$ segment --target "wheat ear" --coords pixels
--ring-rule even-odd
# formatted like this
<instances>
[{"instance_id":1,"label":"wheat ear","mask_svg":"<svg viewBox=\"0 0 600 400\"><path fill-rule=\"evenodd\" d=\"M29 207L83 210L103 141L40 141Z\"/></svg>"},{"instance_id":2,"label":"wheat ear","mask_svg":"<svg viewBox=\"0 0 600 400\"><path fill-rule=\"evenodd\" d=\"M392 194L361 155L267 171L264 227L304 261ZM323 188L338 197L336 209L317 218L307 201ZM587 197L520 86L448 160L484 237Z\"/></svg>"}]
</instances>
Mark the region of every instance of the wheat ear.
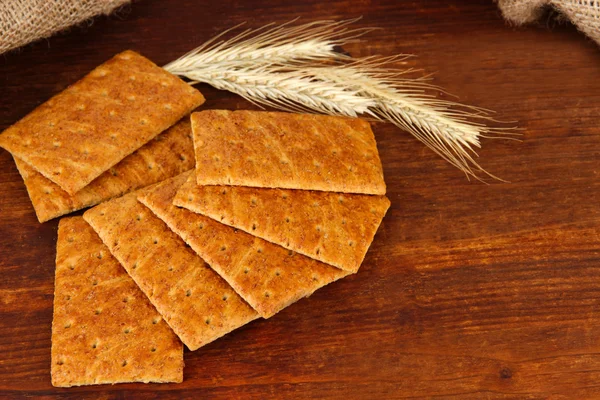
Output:
<instances>
[{"instance_id":1,"label":"wheat ear","mask_svg":"<svg viewBox=\"0 0 600 400\"><path fill-rule=\"evenodd\" d=\"M258 30L246 30L229 40L219 40L221 35L164 67L171 73L191 79L191 84L202 82L237 94L256 104L296 112L313 112L354 117L360 114L379 120L391 122L410 133L447 161L471 177L482 180L481 174L498 179L478 165L474 158L482 137L497 137L515 131L489 127L485 124L493 120L487 110L436 98L429 94L433 90L442 90L421 78L409 78L407 74L414 71L389 69L385 67L409 56L402 55L354 59L336 52L335 47L355 40L370 29L351 29L347 26L355 20L337 22L321 21L294 27L287 24L276 26L269 25Z\"/></svg>"}]
</instances>

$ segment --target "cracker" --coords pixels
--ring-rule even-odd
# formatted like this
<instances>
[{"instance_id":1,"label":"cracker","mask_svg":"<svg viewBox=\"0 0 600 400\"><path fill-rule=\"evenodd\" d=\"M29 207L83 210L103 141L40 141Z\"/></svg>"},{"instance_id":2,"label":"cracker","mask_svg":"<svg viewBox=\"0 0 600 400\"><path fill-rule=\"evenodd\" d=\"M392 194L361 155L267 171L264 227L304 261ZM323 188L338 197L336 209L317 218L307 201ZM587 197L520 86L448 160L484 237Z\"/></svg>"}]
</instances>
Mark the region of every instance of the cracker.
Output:
<instances>
[{"instance_id":1,"label":"cracker","mask_svg":"<svg viewBox=\"0 0 600 400\"><path fill-rule=\"evenodd\" d=\"M350 273L293 252L256 237L217 222L210 218L173 206L172 201L178 189L190 175L183 174L142 190L139 199L163 220L172 230L178 234L254 308L263 318L268 318L299 299L309 295L318 289Z\"/></svg>"},{"instance_id":2,"label":"cracker","mask_svg":"<svg viewBox=\"0 0 600 400\"><path fill-rule=\"evenodd\" d=\"M204 102L203 94L135 52L124 51L98 67L76 83L38 107L25 117L4 131L0 136L0 146L11 152L14 157L22 160L70 194L74 194L117 163L176 122Z\"/></svg>"},{"instance_id":3,"label":"cracker","mask_svg":"<svg viewBox=\"0 0 600 400\"><path fill-rule=\"evenodd\" d=\"M44 222L62 215L84 208L92 206L106 200L149 185L177 175L194 167L194 157L189 118L185 118L177 124L162 133L104 173L74 195L70 195L24 162L15 158L16 165L23 179L39 221Z\"/></svg>"},{"instance_id":4,"label":"cracker","mask_svg":"<svg viewBox=\"0 0 600 400\"><path fill-rule=\"evenodd\" d=\"M268 189L228 186L197 186L196 179L192 174L179 190L173 203L264 239L304 255L348 271L357 272L381 222L390 204L389 200L384 196L379 196L312 191L281 189Z\"/></svg>"},{"instance_id":5,"label":"cracker","mask_svg":"<svg viewBox=\"0 0 600 400\"><path fill-rule=\"evenodd\" d=\"M182 341L190 350L194 350L257 318L257 313L216 273L174 233L146 207L136 200L137 191L124 196L99 205L84 213L84 219L89 222L107 246Z\"/></svg>"},{"instance_id":6,"label":"cracker","mask_svg":"<svg viewBox=\"0 0 600 400\"><path fill-rule=\"evenodd\" d=\"M285 188L384 195L386 190L382 169L374 137L368 122L353 118L270 112L210 110L191 114L196 158L197 178L198 185L229 185L272 188Z\"/></svg>"},{"instance_id":7,"label":"cracker","mask_svg":"<svg viewBox=\"0 0 600 400\"><path fill-rule=\"evenodd\" d=\"M51 370L52 385L59 387L128 382L183 382L183 346L171 329L161 319L157 311L113 257L93 230L81 217L63 218L59 224L57 246L54 309L52 328Z\"/></svg>"}]
</instances>

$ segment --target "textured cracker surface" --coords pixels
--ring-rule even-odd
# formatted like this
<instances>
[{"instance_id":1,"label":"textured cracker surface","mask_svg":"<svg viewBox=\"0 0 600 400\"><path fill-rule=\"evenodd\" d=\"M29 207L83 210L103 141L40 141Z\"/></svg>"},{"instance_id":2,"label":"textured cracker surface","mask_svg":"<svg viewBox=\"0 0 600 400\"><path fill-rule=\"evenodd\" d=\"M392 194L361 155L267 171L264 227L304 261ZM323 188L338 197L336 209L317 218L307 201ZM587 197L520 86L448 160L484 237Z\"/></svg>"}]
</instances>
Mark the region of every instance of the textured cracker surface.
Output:
<instances>
[{"instance_id":1,"label":"textured cracker surface","mask_svg":"<svg viewBox=\"0 0 600 400\"><path fill-rule=\"evenodd\" d=\"M192 118L198 185L226 185L314 190L384 195L386 191L381 163L373 133L368 122L353 118L271 112L210 110L192 113Z\"/></svg>"},{"instance_id":2,"label":"textured cracker surface","mask_svg":"<svg viewBox=\"0 0 600 400\"><path fill-rule=\"evenodd\" d=\"M183 342L190 350L194 350L257 318L257 313L216 273L174 233L146 207L136 200L137 191L124 196L99 205L87 211L83 217L90 223L113 254L119 261Z\"/></svg>"},{"instance_id":3,"label":"textured cracker surface","mask_svg":"<svg viewBox=\"0 0 600 400\"><path fill-rule=\"evenodd\" d=\"M185 118L153 139L94 180L88 185L72 196L24 162L15 158L16 165L23 179L39 221L44 222L57 217L101 202L180 174L194 167L194 157L189 118Z\"/></svg>"},{"instance_id":4,"label":"textured cracker surface","mask_svg":"<svg viewBox=\"0 0 600 400\"><path fill-rule=\"evenodd\" d=\"M188 210L176 207L171 203L178 189L188 177L186 173L141 191L140 200L149 207L178 234L248 302L261 316L268 318L287 306L326 285L349 274L349 273L286 249Z\"/></svg>"},{"instance_id":5,"label":"textured cracker surface","mask_svg":"<svg viewBox=\"0 0 600 400\"><path fill-rule=\"evenodd\" d=\"M173 124L204 102L203 94L135 52L124 51L95 69L82 79L38 107L0 135L0 145L17 158L22 160L70 194L74 194L110 168Z\"/></svg>"},{"instance_id":6,"label":"textured cracker surface","mask_svg":"<svg viewBox=\"0 0 600 400\"><path fill-rule=\"evenodd\" d=\"M52 331L51 369L52 385L62 387L97 384L128 382L183 382L183 347L180 341L117 261L113 257L93 230L81 217L63 218L59 224L56 261L54 311Z\"/></svg>"},{"instance_id":7,"label":"textured cracker surface","mask_svg":"<svg viewBox=\"0 0 600 400\"><path fill-rule=\"evenodd\" d=\"M230 186L197 186L195 176L190 176L178 192L174 200L174 204L204 215L299 253L348 271L357 272L381 222L390 204L389 200L384 196L379 196L300 190L254 188Z\"/></svg>"}]
</instances>

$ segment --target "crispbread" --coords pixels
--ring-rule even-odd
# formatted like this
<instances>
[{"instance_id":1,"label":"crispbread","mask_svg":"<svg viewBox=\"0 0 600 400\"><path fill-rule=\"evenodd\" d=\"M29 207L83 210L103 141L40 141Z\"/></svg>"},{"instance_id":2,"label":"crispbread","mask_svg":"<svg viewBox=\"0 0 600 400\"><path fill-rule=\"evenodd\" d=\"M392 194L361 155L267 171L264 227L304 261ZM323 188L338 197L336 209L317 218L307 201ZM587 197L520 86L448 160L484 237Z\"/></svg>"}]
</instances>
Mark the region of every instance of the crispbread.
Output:
<instances>
[{"instance_id":1,"label":"crispbread","mask_svg":"<svg viewBox=\"0 0 600 400\"><path fill-rule=\"evenodd\" d=\"M139 199L164 221L172 230L178 234L254 308L262 317L267 318L301 298L330 283L350 273L295 253L256 237L217 222L210 218L173 206L172 201L178 189L190 175L183 174L140 191Z\"/></svg>"},{"instance_id":2,"label":"crispbread","mask_svg":"<svg viewBox=\"0 0 600 400\"><path fill-rule=\"evenodd\" d=\"M194 167L194 157L189 118L185 118L177 124L162 133L104 173L74 195L70 195L24 162L15 158L16 165L23 179L39 221L44 222L53 218L93 205L136 189L141 188L179 174Z\"/></svg>"},{"instance_id":3,"label":"crispbread","mask_svg":"<svg viewBox=\"0 0 600 400\"><path fill-rule=\"evenodd\" d=\"M191 114L196 159L197 181L198 185L229 185L274 188L284 188L384 195L386 190L382 169L374 137L368 122L353 118L270 112L210 110Z\"/></svg>"},{"instance_id":4,"label":"crispbread","mask_svg":"<svg viewBox=\"0 0 600 400\"><path fill-rule=\"evenodd\" d=\"M195 176L191 175L178 191L173 203L264 239L307 256L351 272L356 272L359 268L390 203L386 196L379 196L312 191L281 189L269 189L227 186L197 186Z\"/></svg>"},{"instance_id":5,"label":"crispbread","mask_svg":"<svg viewBox=\"0 0 600 400\"><path fill-rule=\"evenodd\" d=\"M183 346L171 329L161 319L157 311L113 257L93 230L81 217L63 218L59 224L57 245L54 311L52 330L51 370L52 384L59 387L126 382L181 382L183 378Z\"/></svg>"},{"instance_id":6,"label":"crispbread","mask_svg":"<svg viewBox=\"0 0 600 400\"><path fill-rule=\"evenodd\" d=\"M135 52L124 51L98 67L76 83L38 107L25 117L4 131L0 136L0 146L11 152L13 156L22 160L67 192L72 195L137 149L176 122L185 115L204 102L203 94Z\"/></svg>"},{"instance_id":7,"label":"crispbread","mask_svg":"<svg viewBox=\"0 0 600 400\"><path fill-rule=\"evenodd\" d=\"M173 232L147 208L136 200L137 191L101 204L84 213L84 219L89 222L115 257L119 260L129 274L188 348L194 350L253 320L258 317L257 313L216 273Z\"/></svg>"}]
</instances>

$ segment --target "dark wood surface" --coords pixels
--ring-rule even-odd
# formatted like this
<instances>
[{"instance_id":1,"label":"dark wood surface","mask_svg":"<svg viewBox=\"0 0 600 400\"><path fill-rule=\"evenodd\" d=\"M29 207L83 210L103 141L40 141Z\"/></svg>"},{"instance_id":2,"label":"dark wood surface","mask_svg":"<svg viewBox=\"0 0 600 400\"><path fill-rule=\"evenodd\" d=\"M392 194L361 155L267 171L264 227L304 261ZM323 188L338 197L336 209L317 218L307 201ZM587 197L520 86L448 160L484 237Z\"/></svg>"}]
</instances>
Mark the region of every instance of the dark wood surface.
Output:
<instances>
[{"instance_id":1,"label":"dark wood surface","mask_svg":"<svg viewBox=\"0 0 600 400\"><path fill-rule=\"evenodd\" d=\"M496 110L499 118L518 120L523 130L523 143L486 140L479 159L486 169L512 182L485 184L470 181L403 131L385 124L374 125L392 204L359 273L319 291L268 320L257 321L193 353L186 352L185 381L178 385L133 384L59 389L50 386L50 342L57 221L38 224L19 175L8 152L0 151L0 398L42 395L66 398L309 398L376 399L426 397L479 399L486 398L600 398L600 209L598 205L600 160L600 49L570 26L543 22L536 26L515 29L506 24L492 1L441 0L431 1L215 1L206 6L191 0L166 1L140 1L117 14L0 57L0 130L5 128L118 51L131 48L163 65L223 30L245 20L254 28L269 22L284 22L298 16L303 20L365 16L357 25L383 27L367 35L365 43L345 46L352 55L411 53L418 55L410 64L435 75L435 82L468 103ZM202 86L209 108L246 108L249 104L234 95Z\"/></svg>"}]
</instances>

